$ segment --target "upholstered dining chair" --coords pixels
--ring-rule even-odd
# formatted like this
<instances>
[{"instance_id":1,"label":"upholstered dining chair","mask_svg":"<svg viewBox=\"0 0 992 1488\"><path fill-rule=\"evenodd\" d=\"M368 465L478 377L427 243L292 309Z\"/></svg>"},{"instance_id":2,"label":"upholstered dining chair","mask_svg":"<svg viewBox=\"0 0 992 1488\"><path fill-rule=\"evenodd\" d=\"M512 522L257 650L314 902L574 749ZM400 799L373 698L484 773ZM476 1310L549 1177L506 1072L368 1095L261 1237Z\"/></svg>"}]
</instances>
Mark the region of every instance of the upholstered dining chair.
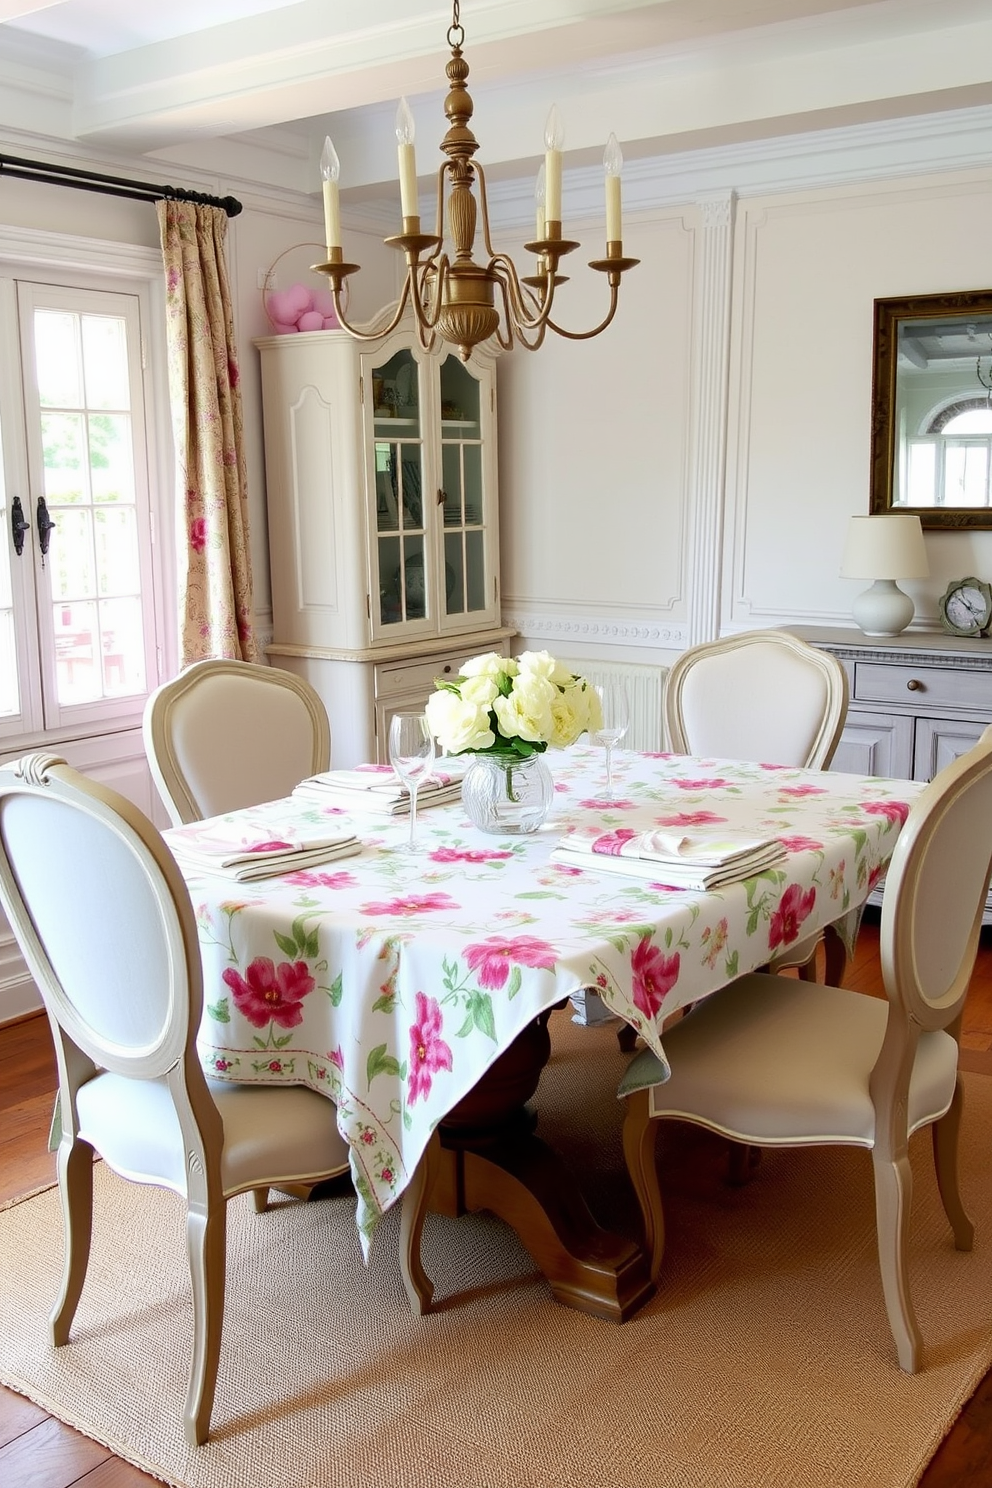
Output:
<instances>
[{"instance_id":1,"label":"upholstered dining chair","mask_svg":"<svg viewBox=\"0 0 992 1488\"><path fill-rule=\"evenodd\" d=\"M746 632L689 648L670 668L665 684L664 709L669 747L676 753L717 756L812 769L828 769L841 736L848 705L848 680L841 662L786 631L770 629ZM772 970L798 968L800 977L815 978L815 955L824 940L823 932L795 944L774 960ZM840 939L832 936L826 944L828 959L826 980L839 984L846 961Z\"/></svg>"},{"instance_id":2,"label":"upholstered dining chair","mask_svg":"<svg viewBox=\"0 0 992 1488\"><path fill-rule=\"evenodd\" d=\"M194 663L175 678L159 686L147 699L143 727L145 747L153 778L174 826L286 796L303 778L330 768L330 730L326 711L318 694L306 681L288 672L264 665L230 660L211 659Z\"/></svg>"},{"instance_id":3,"label":"upholstered dining chair","mask_svg":"<svg viewBox=\"0 0 992 1488\"><path fill-rule=\"evenodd\" d=\"M65 1238L61 1289L49 1318L53 1345L66 1345L84 1283L90 1251L94 1152L125 1179L172 1189L184 1200L194 1322L191 1368L183 1416L186 1438L196 1446L207 1438L216 1382L224 1309L227 1202L240 1193L286 1182L311 1183L340 1171L346 1148L336 1129L334 1103L309 1089L242 1085L207 1080L198 1061L195 1043L203 997L194 909L176 864L155 826L126 799L80 775L54 756L36 753L0 768L0 902L45 1004L57 1055L61 1126L57 1165Z\"/></svg>"},{"instance_id":4,"label":"upholstered dining chair","mask_svg":"<svg viewBox=\"0 0 992 1488\"><path fill-rule=\"evenodd\" d=\"M958 1250L970 1250L974 1231L959 1196L957 1150L962 1101L957 1044L963 1007L975 959L992 865L992 727L970 751L944 768L912 804L889 865L883 897L880 949L885 998L758 973L746 975L704 1000L664 1035L671 1076L668 1080L651 1050L636 1055L620 1087L629 1100L624 1132L625 1152L642 1207L655 1280L663 1257L664 1227L654 1150L655 1123L663 1118L688 1121L747 1144L767 1147L851 1144L872 1151L874 1170L878 1249L885 1302L901 1368L914 1373L920 1364L921 1336L910 1298L906 1241L913 1187L907 1140L918 1129L930 1124L939 1191Z\"/></svg>"}]
</instances>

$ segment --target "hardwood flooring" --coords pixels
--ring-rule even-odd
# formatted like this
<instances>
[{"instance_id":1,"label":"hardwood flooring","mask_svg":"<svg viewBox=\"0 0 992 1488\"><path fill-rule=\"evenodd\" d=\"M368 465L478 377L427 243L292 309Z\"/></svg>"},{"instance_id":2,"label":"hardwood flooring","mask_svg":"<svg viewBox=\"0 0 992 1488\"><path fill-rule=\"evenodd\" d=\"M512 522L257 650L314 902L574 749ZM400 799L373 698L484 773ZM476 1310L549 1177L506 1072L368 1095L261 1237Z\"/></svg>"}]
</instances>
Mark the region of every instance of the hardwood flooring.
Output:
<instances>
[{"instance_id":1,"label":"hardwood flooring","mask_svg":"<svg viewBox=\"0 0 992 1488\"><path fill-rule=\"evenodd\" d=\"M54 1157L47 1152L47 1136L57 1078L47 1021L40 1016L0 1029L0 1203L55 1181ZM27 1399L0 1387L0 1483L5 1488L133 1488L158 1481L115 1457L103 1447L51 1417ZM992 1488L992 1370L972 1397L920 1481L923 1488ZM962 1040L962 1066L992 1076L992 931L985 930L969 998ZM856 957L845 980L851 988L877 994L881 991L877 922L873 915L863 926Z\"/></svg>"}]
</instances>

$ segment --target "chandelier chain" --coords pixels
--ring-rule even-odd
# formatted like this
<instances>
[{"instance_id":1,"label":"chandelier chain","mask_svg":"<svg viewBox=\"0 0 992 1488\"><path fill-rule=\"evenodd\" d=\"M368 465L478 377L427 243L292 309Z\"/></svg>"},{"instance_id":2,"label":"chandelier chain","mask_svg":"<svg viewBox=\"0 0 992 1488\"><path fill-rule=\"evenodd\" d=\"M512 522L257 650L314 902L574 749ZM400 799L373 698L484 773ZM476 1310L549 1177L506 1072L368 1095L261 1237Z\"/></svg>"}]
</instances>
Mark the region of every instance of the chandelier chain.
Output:
<instances>
[{"instance_id":1,"label":"chandelier chain","mask_svg":"<svg viewBox=\"0 0 992 1488\"><path fill-rule=\"evenodd\" d=\"M447 41L452 50L460 49L464 41L464 29L460 22L460 0L453 0L453 7L452 22L447 33Z\"/></svg>"}]
</instances>

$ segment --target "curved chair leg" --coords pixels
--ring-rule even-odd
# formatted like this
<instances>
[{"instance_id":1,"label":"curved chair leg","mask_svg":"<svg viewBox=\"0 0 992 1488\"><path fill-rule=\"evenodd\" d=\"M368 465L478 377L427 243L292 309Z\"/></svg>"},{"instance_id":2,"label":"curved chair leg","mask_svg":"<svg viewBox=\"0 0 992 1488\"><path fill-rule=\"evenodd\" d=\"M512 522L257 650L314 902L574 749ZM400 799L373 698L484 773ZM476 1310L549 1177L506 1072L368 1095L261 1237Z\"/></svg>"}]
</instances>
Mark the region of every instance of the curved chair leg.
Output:
<instances>
[{"instance_id":1,"label":"curved chair leg","mask_svg":"<svg viewBox=\"0 0 992 1488\"><path fill-rule=\"evenodd\" d=\"M226 1257L226 1202L222 1201L209 1208L190 1207L187 1216L187 1242L192 1288L194 1320L194 1336L188 1392L183 1414L184 1429L187 1441L192 1445L202 1445L207 1439L215 1391L223 1322Z\"/></svg>"},{"instance_id":2,"label":"curved chair leg","mask_svg":"<svg viewBox=\"0 0 992 1488\"><path fill-rule=\"evenodd\" d=\"M430 1196L439 1165L440 1139L435 1131L402 1198L400 1242L400 1263L402 1278L413 1312L419 1316L429 1312L434 1292L434 1284L423 1268L421 1258L421 1236Z\"/></svg>"},{"instance_id":3,"label":"curved chair leg","mask_svg":"<svg viewBox=\"0 0 992 1488\"><path fill-rule=\"evenodd\" d=\"M951 1106L943 1118L932 1125L932 1144L937 1181L942 1203L951 1226L956 1248L963 1251L972 1250L974 1226L963 1206L960 1194L958 1174L958 1138L963 1106L963 1085L958 1075Z\"/></svg>"},{"instance_id":4,"label":"curved chair leg","mask_svg":"<svg viewBox=\"0 0 992 1488\"><path fill-rule=\"evenodd\" d=\"M641 1209L644 1234L644 1247L649 1257L651 1281L657 1282L664 1251L665 1233L664 1216L655 1155L657 1124L650 1114L649 1089L635 1091L627 1099L627 1111L623 1128L623 1146L627 1168Z\"/></svg>"},{"instance_id":5,"label":"curved chair leg","mask_svg":"<svg viewBox=\"0 0 992 1488\"><path fill-rule=\"evenodd\" d=\"M269 1187L252 1189L252 1201L256 1213L262 1213L266 1212L268 1205Z\"/></svg>"},{"instance_id":6,"label":"curved chair leg","mask_svg":"<svg viewBox=\"0 0 992 1488\"><path fill-rule=\"evenodd\" d=\"M57 1347L67 1343L87 1271L91 1243L93 1196L93 1149L89 1144L78 1140L60 1143L57 1160L58 1180L64 1226L64 1258L60 1292L49 1318L52 1343Z\"/></svg>"},{"instance_id":7,"label":"curved chair leg","mask_svg":"<svg viewBox=\"0 0 992 1488\"><path fill-rule=\"evenodd\" d=\"M876 1148L873 1152L876 1204L877 1241L883 1290L890 1327L895 1340L900 1367L908 1373L915 1373L919 1367L922 1340L910 1298L906 1246L906 1230L911 1207L912 1189L912 1174L907 1153L891 1158Z\"/></svg>"}]
</instances>

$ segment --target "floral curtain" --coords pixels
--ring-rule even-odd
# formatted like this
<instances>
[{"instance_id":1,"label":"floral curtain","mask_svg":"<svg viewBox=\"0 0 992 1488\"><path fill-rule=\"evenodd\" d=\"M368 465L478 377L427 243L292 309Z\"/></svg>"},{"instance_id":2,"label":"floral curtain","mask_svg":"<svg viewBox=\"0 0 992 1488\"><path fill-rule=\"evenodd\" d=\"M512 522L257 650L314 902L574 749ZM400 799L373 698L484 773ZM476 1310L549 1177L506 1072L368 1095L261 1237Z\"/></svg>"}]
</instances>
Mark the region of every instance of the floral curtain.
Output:
<instances>
[{"instance_id":1,"label":"floral curtain","mask_svg":"<svg viewBox=\"0 0 992 1488\"><path fill-rule=\"evenodd\" d=\"M180 496L186 540L180 553L180 657L183 666L207 656L255 661L257 653L253 630L253 600L241 397L225 251L227 216L220 208L170 200L157 203L166 278L169 381Z\"/></svg>"}]
</instances>

